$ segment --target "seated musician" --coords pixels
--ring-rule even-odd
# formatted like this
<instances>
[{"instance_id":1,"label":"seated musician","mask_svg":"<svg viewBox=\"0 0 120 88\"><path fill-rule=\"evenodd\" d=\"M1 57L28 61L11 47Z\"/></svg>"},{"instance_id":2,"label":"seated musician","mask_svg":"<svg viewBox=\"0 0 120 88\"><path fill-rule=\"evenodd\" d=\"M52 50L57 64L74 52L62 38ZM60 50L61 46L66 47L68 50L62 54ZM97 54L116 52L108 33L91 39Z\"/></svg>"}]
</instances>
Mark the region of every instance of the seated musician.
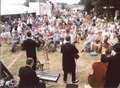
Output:
<instances>
[{"instance_id":1,"label":"seated musician","mask_svg":"<svg viewBox=\"0 0 120 88\"><path fill-rule=\"evenodd\" d=\"M34 63L33 59L29 58L28 59L26 62L26 66L20 68L19 73L20 80L19 83L19 88L45 88L45 84L41 82L40 84L39 79L36 74L36 73L32 68L32 67Z\"/></svg>"},{"instance_id":2,"label":"seated musician","mask_svg":"<svg viewBox=\"0 0 120 88\"><path fill-rule=\"evenodd\" d=\"M92 48L92 49L99 53L100 51L101 53L101 46L102 48L101 39L101 32L99 33L100 32L96 33L96 39L94 43L93 41Z\"/></svg>"},{"instance_id":3,"label":"seated musician","mask_svg":"<svg viewBox=\"0 0 120 88\"><path fill-rule=\"evenodd\" d=\"M119 70L120 64L120 43L117 43L117 44L113 46L113 49L115 53L114 54L114 55L109 56L104 54L106 53L103 53L101 57L101 61L106 63L107 61L108 63L108 65L106 74L104 88L117 88L120 82L120 68Z\"/></svg>"},{"instance_id":4,"label":"seated musician","mask_svg":"<svg viewBox=\"0 0 120 88\"><path fill-rule=\"evenodd\" d=\"M12 75L4 65L0 60L0 79L10 80L14 78L13 77Z\"/></svg>"},{"instance_id":5,"label":"seated musician","mask_svg":"<svg viewBox=\"0 0 120 88\"><path fill-rule=\"evenodd\" d=\"M96 51L96 52L100 52L101 50L101 41L99 40L97 40L93 43L92 48L92 49Z\"/></svg>"},{"instance_id":6,"label":"seated musician","mask_svg":"<svg viewBox=\"0 0 120 88\"><path fill-rule=\"evenodd\" d=\"M110 44L108 42L108 38L106 37L103 42L102 45L101 53L104 52L106 52L110 50L111 48Z\"/></svg>"}]
</instances>

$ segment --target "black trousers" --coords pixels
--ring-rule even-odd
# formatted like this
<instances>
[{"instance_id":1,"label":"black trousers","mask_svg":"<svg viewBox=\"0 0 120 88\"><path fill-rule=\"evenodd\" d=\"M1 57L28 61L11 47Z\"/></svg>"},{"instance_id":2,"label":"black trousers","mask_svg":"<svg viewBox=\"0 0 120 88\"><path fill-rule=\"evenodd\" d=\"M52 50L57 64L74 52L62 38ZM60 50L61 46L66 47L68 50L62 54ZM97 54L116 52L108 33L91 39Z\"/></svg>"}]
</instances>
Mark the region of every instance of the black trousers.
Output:
<instances>
[{"instance_id":1,"label":"black trousers","mask_svg":"<svg viewBox=\"0 0 120 88\"><path fill-rule=\"evenodd\" d=\"M74 71L70 72L66 71L64 71L64 76L63 80L66 81L67 81L67 75L70 73L72 76L72 81L73 83L76 79L76 72Z\"/></svg>"},{"instance_id":2,"label":"black trousers","mask_svg":"<svg viewBox=\"0 0 120 88\"><path fill-rule=\"evenodd\" d=\"M34 64L32 68L34 69L32 70L36 70L37 60L38 59L32 59L34 60Z\"/></svg>"},{"instance_id":3,"label":"black trousers","mask_svg":"<svg viewBox=\"0 0 120 88\"><path fill-rule=\"evenodd\" d=\"M31 57L33 56L27 56L27 58L32 58L34 62L33 67L32 66L33 70L36 70L37 62L37 57L35 56Z\"/></svg>"},{"instance_id":4,"label":"black trousers","mask_svg":"<svg viewBox=\"0 0 120 88\"><path fill-rule=\"evenodd\" d=\"M27 24L30 28L31 30L32 28L32 24Z\"/></svg>"},{"instance_id":5,"label":"black trousers","mask_svg":"<svg viewBox=\"0 0 120 88\"><path fill-rule=\"evenodd\" d=\"M104 86L104 88L118 88L119 84L120 84L120 80L106 80Z\"/></svg>"}]
</instances>

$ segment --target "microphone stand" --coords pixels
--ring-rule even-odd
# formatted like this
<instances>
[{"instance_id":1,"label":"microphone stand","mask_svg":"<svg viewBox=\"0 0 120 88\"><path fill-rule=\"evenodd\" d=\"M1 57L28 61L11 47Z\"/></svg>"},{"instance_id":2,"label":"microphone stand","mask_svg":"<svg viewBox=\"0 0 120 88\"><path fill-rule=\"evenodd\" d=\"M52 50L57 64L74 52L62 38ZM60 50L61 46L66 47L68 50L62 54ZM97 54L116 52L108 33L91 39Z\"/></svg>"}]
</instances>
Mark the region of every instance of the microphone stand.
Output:
<instances>
[{"instance_id":1,"label":"microphone stand","mask_svg":"<svg viewBox=\"0 0 120 88\"><path fill-rule=\"evenodd\" d=\"M45 46L43 50L44 50L45 58L46 69L49 70L49 61L48 48L49 48L48 45L48 41L47 39Z\"/></svg>"}]
</instances>

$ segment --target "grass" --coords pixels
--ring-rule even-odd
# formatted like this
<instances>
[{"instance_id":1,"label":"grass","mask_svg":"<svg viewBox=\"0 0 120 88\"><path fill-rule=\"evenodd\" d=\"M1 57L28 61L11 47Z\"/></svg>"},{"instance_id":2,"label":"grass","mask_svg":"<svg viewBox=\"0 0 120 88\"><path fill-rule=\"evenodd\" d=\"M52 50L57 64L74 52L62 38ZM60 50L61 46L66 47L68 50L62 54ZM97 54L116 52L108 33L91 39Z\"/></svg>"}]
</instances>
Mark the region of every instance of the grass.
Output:
<instances>
[{"instance_id":1,"label":"grass","mask_svg":"<svg viewBox=\"0 0 120 88\"><path fill-rule=\"evenodd\" d=\"M62 60L61 53L59 52L51 53L47 54L49 55L49 64L46 64L45 65L46 62L46 57L43 51L38 51L37 54L38 59L43 63L45 64L44 68L45 66L45 69L55 72L60 73L60 78L57 83L52 83L48 82L47 85L48 87L46 88L65 88L66 84L64 84L62 78L63 80L62 64ZM23 51L19 51L15 53L11 53L10 50L10 45L5 45L7 44L1 46L3 47L1 47L2 53L2 57L4 58L0 58L0 60L4 61L4 64L7 66L11 65L9 64L15 59L13 58L18 58L18 60L14 63L12 67L9 69L12 74L14 75L15 79L19 80L18 73L20 67L25 65L26 55L25 57L25 52ZM88 84L87 79L87 78L89 74L92 71L91 66L92 68L92 63L99 60L99 57L95 57L98 59L93 59L89 54L85 53L79 53L80 57L77 61L77 77L80 81L79 86L79 88L84 88L84 85ZM82 43L78 44L77 43L77 48L78 48L80 52L81 50ZM69 75L68 82L71 83L71 78ZM18 54L22 54L19 57L18 56Z\"/></svg>"}]
</instances>

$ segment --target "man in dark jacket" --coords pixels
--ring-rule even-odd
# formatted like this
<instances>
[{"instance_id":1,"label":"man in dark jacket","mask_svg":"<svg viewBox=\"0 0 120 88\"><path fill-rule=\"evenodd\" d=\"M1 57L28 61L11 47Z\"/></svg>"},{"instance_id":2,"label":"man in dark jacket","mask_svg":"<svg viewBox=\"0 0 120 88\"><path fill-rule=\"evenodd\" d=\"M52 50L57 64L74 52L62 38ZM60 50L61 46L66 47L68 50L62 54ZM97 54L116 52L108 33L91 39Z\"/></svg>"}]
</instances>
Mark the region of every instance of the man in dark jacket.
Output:
<instances>
[{"instance_id":1,"label":"man in dark jacket","mask_svg":"<svg viewBox=\"0 0 120 88\"><path fill-rule=\"evenodd\" d=\"M65 83L67 81L67 77L68 73L71 73L72 75L72 81L73 83L77 83L79 81L77 80L76 79L76 68L75 57L78 53L78 51L75 46L70 43L70 37L66 37L66 39L67 43L62 45L61 48L62 58L62 62L64 75L64 79L63 79Z\"/></svg>"},{"instance_id":2,"label":"man in dark jacket","mask_svg":"<svg viewBox=\"0 0 120 88\"><path fill-rule=\"evenodd\" d=\"M26 62L26 66L20 68L19 73L20 80L19 83L19 88L45 88L45 85L39 82L39 78L37 77L36 73L32 68L32 67L34 63L33 59L32 58L28 58Z\"/></svg>"},{"instance_id":3,"label":"man in dark jacket","mask_svg":"<svg viewBox=\"0 0 120 88\"><path fill-rule=\"evenodd\" d=\"M108 63L108 65L106 75L105 81L104 88L117 88L120 82L120 68L119 70L120 64L120 43L117 43L114 47L113 45L113 50L114 50L116 54L108 57L109 56L107 56L103 54L101 58L101 61L106 63L107 61Z\"/></svg>"},{"instance_id":4,"label":"man in dark jacket","mask_svg":"<svg viewBox=\"0 0 120 88\"><path fill-rule=\"evenodd\" d=\"M34 62L33 69L36 70L37 57L36 54L36 48L40 46L40 43L32 39L32 37L31 32L28 32L27 35L28 38L25 40L24 40L22 45L23 49L27 50L26 51L26 54L27 58L30 57L34 59Z\"/></svg>"}]
</instances>

